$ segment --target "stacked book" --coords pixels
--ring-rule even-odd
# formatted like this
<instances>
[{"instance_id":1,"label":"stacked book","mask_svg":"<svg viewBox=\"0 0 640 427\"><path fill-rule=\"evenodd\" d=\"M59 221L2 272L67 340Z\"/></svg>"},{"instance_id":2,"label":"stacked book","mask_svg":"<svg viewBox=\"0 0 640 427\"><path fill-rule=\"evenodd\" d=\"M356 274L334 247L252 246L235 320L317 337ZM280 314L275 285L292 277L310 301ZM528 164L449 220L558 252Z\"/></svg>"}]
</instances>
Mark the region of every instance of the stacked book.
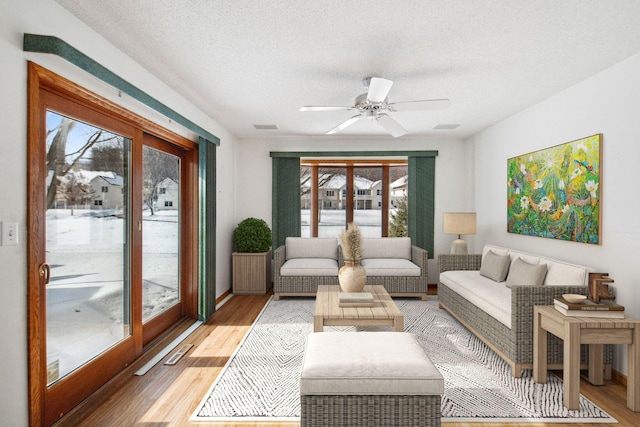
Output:
<instances>
[{"instance_id":1,"label":"stacked book","mask_svg":"<svg viewBox=\"0 0 640 427\"><path fill-rule=\"evenodd\" d=\"M601 302L597 303L587 299L580 302L574 303L569 302L561 297L554 298L554 307L566 316L588 317L611 318L624 318L624 306L612 302L607 300L602 300Z\"/></svg>"},{"instance_id":2,"label":"stacked book","mask_svg":"<svg viewBox=\"0 0 640 427\"><path fill-rule=\"evenodd\" d=\"M374 298L372 294L363 292L351 293L339 292L339 307L370 307L374 306Z\"/></svg>"}]
</instances>

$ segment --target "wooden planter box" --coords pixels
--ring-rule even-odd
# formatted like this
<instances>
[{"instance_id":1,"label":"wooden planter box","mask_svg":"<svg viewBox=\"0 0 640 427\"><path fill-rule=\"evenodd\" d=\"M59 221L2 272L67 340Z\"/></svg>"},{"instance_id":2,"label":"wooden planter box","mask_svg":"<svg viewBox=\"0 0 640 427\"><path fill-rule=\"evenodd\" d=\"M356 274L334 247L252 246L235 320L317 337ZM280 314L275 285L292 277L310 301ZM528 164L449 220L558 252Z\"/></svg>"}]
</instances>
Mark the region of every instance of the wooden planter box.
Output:
<instances>
[{"instance_id":1,"label":"wooden planter box","mask_svg":"<svg viewBox=\"0 0 640 427\"><path fill-rule=\"evenodd\" d=\"M265 294L271 287L271 250L263 253L244 253L232 252L232 290L234 294Z\"/></svg>"}]
</instances>

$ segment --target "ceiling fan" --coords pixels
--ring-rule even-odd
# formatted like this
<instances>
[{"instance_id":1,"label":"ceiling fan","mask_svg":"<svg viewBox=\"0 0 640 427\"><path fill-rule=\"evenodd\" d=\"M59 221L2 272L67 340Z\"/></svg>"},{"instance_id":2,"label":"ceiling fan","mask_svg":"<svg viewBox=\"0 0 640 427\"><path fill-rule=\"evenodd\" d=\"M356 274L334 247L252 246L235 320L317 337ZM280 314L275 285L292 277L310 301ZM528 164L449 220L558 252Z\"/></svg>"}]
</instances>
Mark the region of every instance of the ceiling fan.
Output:
<instances>
[{"instance_id":1,"label":"ceiling fan","mask_svg":"<svg viewBox=\"0 0 640 427\"><path fill-rule=\"evenodd\" d=\"M384 111L391 112L416 111L442 109L448 108L450 104L449 99L439 99L396 102L390 103L387 96L394 81L378 77L366 77L362 81L368 92L357 96L353 106L302 106L299 111L322 111L345 110L357 110L358 114L348 119L327 132L325 134L333 134L343 130L361 119L376 121L394 137L398 137L407 133L406 129Z\"/></svg>"}]
</instances>

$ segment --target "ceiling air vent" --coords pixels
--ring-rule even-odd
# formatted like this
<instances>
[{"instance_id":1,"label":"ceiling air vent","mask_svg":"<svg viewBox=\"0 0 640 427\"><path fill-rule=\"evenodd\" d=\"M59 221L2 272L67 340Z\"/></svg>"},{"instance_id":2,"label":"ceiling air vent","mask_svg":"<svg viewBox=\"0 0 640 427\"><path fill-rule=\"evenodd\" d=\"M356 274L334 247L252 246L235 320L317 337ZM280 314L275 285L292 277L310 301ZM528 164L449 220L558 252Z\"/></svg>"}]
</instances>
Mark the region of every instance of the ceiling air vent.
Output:
<instances>
[{"instance_id":1,"label":"ceiling air vent","mask_svg":"<svg viewBox=\"0 0 640 427\"><path fill-rule=\"evenodd\" d=\"M265 125L253 124L254 128L258 130L277 130L279 126L275 125Z\"/></svg>"},{"instance_id":2,"label":"ceiling air vent","mask_svg":"<svg viewBox=\"0 0 640 427\"><path fill-rule=\"evenodd\" d=\"M459 124L438 124L432 129L441 130L452 130L457 128L461 125Z\"/></svg>"}]
</instances>

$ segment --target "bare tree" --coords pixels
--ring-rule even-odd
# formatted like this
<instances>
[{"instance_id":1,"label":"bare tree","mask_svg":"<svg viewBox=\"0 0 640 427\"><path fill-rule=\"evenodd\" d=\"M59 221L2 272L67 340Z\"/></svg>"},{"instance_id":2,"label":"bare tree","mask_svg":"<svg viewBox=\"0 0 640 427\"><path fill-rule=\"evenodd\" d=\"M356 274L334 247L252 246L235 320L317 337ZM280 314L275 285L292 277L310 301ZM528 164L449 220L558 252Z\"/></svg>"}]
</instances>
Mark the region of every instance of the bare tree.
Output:
<instances>
[{"instance_id":1,"label":"bare tree","mask_svg":"<svg viewBox=\"0 0 640 427\"><path fill-rule=\"evenodd\" d=\"M322 188L332 179L336 176L345 174L345 170L341 168L320 168L319 173L319 183L318 187ZM302 166L301 169L300 188L301 196L305 195L310 194L311 190L311 167Z\"/></svg>"},{"instance_id":2,"label":"bare tree","mask_svg":"<svg viewBox=\"0 0 640 427\"><path fill-rule=\"evenodd\" d=\"M48 131L48 134L55 132L51 145L47 154L47 169L52 176L47 192L47 209L51 208L55 200L60 182L58 178L66 175L68 171L66 160L66 147L69 134L75 126L76 122L70 118L63 117L59 125L55 128Z\"/></svg>"},{"instance_id":3,"label":"bare tree","mask_svg":"<svg viewBox=\"0 0 640 427\"><path fill-rule=\"evenodd\" d=\"M179 171L179 159L174 156L149 147L145 146L143 150L143 198L152 215L154 215L156 209L155 205L157 201L158 197L159 184L163 181L168 178L172 179L178 183Z\"/></svg>"},{"instance_id":4,"label":"bare tree","mask_svg":"<svg viewBox=\"0 0 640 427\"><path fill-rule=\"evenodd\" d=\"M123 142L121 138L116 139L111 141L101 143L93 147L91 151L91 159L90 166L93 171L110 171L124 177Z\"/></svg>"},{"instance_id":5,"label":"bare tree","mask_svg":"<svg viewBox=\"0 0 640 427\"><path fill-rule=\"evenodd\" d=\"M67 148L70 134L79 122L73 119L67 117L61 116L61 121L57 126L47 131L47 135L54 134L51 144L47 153L47 169L51 177L47 193L47 209L51 208L56 200L56 196L60 193L64 194L74 190L61 180L70 172L82 161L88 160L88 155L94 146L100 143L108 143L111 141L121 141L122 137L110 133L98 128L91 126L87 126L90 130L84 143L79 149L73 152L67 153Z\"/></svg>"},{"instance_id":6,"label":"bare tree","mask_svg":"<svg viewBox=\"0 0 640 427\"><path fill-rule=\"evenodd\" d=\"M71 208L71 215L74 216L74 209L78 206L89 202L92 200L94 192L87 183L81 180L74 174L70 174L68 179L60 181L59 188L64 195L68 206Z\"/></svg>"}]
</instances>

